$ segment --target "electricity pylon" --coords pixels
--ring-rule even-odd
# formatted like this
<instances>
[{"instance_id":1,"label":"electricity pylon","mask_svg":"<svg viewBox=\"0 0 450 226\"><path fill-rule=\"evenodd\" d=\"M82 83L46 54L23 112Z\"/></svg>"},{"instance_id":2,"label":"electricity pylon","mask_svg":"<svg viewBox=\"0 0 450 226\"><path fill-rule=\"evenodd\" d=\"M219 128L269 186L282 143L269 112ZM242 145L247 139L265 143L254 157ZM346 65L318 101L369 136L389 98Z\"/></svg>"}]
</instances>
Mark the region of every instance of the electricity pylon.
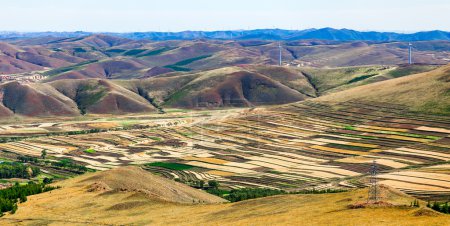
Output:
<instances>
[{"instance_id":1,"label":"electricity pylon","mask_svg":"<svg viewBox=\"0 0 450 226\"><path fill-rule=\"evenodd\" d=\"M370 184L368 198L368 202L378 202L380 197L379 196L379 191L377 181L378 167L376 161L377 160L374 160L371 167L370 174Z\"/></svg>"}]
</instances>

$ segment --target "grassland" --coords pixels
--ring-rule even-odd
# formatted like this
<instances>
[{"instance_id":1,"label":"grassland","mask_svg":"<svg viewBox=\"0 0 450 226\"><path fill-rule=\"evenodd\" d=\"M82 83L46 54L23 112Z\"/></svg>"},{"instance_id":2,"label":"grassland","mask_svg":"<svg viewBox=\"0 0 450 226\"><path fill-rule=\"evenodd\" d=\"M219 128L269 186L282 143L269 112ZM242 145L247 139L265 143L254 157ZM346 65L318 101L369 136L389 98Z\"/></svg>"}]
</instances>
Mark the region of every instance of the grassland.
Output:
<instances>
[{"instance_id":1,"label":"grassland","mask_svg":"<svg viewBox=\"0 0 450 226\"><path fill-rule=\"evenodd\" d=\"M51 77L62 74L63 73L68 72L73 70L77 70L82 68L87 65L98 62L98 60L89 60L80 63L65 67L53 69L46 72L43 75L50 77Z\"/></svg>"},{"instance_id":2,"label":"grassland","mask_svg":"<svg viewBox=\"0 0 450 226\"><path fill-rule=\"evenodd\" d=\"M204 56L200 56L187 59L180 61L174 64L164 66L164 67L175 70L176 71L191 71L191 69L182 66L185 66L197 61L211 57L211 55L202 55Z\"/></svg>"},{"instance_id":3,"label":"grassland","mask_svg":"<svg viewBox=\"0 0 450 226\"><path fill-rule=\"evenodd\" d=\"M231 222L235 225L301 225L306 223L310 225L444 225L450 223L450 218L424 207L426 203L420 202L421 207L408 207L415 199L391 189L381 190L385 201L392 206L371 207L352 209L348 206L366 202L367 190L363 189L340 193L310 195L306 194L292 195L281 195L233 203L213 204L182 204L171 202L162 202L154 197L145 195L143 185L139 180L144 177L149 181L148 175L135 176L131 170L126 173L115 170L111 171L118 179L103 174L87 175L57 183L61 188L54 191L29 197L27 202L20 204L17 212L13 215L6 215L0 219L2 225L26 224L31 225L41 224L58 225L102 224L115 225L131 224L142 225L150 224L161 225L225 225ZM117 192L112 188L122 188L122 192ZM180 195L173 192L174 196L166 196L174 198ZM129 188L130 184L134 186L134 190Z\"/></svg>"},{"instance_id":4,"label":"grassland","mask_svg":"<svg viewBox=\"0 0 450 226\"><path fill-rule=\"evenodd\" d=\"M447 93L450 88L450 84L448 81L450 70L450 66L445 66L432 71L381 82L357 87L341 92L325 96L319 99L320 100L337 103L350 100L357 101L373 101L404 105L409 107L409 109L418 112L448 115L450 111L450 97Z\"/></svg>"},{"instance_id":5,"label":"grassland","mask_svg":"<svg viewBox=\"0 0 450 226\"><path fill-rule=\"evenodd\" d=\"M354 87L391 79L424 72L431 71L437 68L437 66L427 65L402 65L398 66L362 66L348 67L326 68L301 68L302 72L308 75L320 94L324 95L325 94L341 91Z\"/></svg>"}]
</instances>

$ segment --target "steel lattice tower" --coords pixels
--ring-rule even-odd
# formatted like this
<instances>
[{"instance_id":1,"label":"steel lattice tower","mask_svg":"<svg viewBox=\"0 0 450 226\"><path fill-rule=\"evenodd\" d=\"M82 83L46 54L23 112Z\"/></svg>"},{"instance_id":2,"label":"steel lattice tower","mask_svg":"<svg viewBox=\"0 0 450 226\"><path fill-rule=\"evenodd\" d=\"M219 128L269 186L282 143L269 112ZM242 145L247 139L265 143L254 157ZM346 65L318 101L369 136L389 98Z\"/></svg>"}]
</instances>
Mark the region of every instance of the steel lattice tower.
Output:
<instances>
[{"instance_id":1,"label":"steel lattice tower","mask_svg":"<svg viewBox=\"0 0 450 226\"><path fill-rule=\"evenodd\" d=\"M409 47L408 50L408 63L411 64L412 64L412 43L409 43L408 46Z\"/></svg>"},{"instance_id":2,"label":"steel lattice tower","mask_svg":"<svg viewBox=\"0 0 450 226\"><path fill-rule=\"evenodd\" d=\"M282 46L280 41L278 48L279 46L279 66L282 66Z\"/></svg>"},{"instance_id":3,"label":"steel lattice tower","mask_svg":"<svg viewBox=\"0 0 450 226\"><path fill-rule=\"evenodd\" d=\"M376 161L377 160L374 160L371 167L370 174L370 184L368 198L368 202L375 202L379 201L379 191L377 181L378 167Z\"/></svg>"}]
</instances>

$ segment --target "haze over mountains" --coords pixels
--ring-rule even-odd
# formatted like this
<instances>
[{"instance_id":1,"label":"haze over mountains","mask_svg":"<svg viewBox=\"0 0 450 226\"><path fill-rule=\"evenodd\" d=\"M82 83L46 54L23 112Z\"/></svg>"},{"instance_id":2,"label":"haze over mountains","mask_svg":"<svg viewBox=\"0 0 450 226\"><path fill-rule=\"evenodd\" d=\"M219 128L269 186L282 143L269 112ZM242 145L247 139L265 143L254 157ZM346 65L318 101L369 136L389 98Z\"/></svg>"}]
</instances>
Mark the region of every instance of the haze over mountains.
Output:
<instances>
[{"instance_id":1,"label":"haze over mountains","mask_svg":"<svg viewBox=\"0 0 450 226\"><path fill-rule=\"evenodd\" d=\"M420 41L443 40L450 40L450 32L437 30L420 32L409 34L390 32L364 31L358 31L347 29L323 28L319 29L291 30L275 29L237 30L211 31L192 31L170 32L143 32L121 33L101 32L113 36L139 40L139 39L160 40L185 40L206 39L229 40L244 40L253 39L276 40L282 40L291 41L296 40L315 39L341 41L358 41L356 40L383 42L390 41ZM54 37L63 37L67 38L84 36L96 34L95 32L85 32L81 31L75 32L9 32L5 31L0 33L0 39L30 38L51 36Z\"/></svg>"}]
</instances>

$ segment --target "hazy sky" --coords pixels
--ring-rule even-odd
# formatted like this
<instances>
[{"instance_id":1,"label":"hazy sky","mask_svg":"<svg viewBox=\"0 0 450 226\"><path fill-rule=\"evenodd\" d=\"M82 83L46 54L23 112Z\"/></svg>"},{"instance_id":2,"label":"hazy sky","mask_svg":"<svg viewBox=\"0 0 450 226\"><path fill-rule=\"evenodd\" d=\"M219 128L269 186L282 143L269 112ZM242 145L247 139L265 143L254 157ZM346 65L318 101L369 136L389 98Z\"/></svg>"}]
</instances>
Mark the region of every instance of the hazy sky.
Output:
<instances>
[{"instance_id":1,"label":"hazy sky","mask_svg":"<svg viewBox=\"0 0 450 226\"><path fill-rule=\"evenodd\" d=\"M425 30L450 30L450 0L302 0L223 0L219 1L211 0L111 0L0 0L0 30L5 31L105 31L125 32L132 31L164 31L246 29L265 28L300 29L329 27L362 30L393 31L407 32Z\"/></svg>"}]
</instances>

